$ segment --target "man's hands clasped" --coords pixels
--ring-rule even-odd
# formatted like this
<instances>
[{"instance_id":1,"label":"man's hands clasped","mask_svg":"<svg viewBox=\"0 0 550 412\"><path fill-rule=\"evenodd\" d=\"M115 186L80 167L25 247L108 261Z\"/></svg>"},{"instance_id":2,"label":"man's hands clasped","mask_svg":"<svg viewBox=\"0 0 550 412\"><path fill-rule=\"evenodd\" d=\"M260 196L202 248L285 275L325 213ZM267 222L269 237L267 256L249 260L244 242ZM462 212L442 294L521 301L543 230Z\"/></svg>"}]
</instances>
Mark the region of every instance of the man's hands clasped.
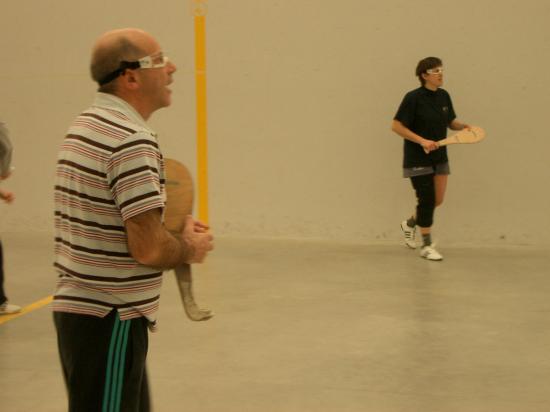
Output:
<instances>
[{"instance_id":1,"label":"man's hands clasped","mask_svg":"<svg viewBox=\"0 0 550 412\"><path fill-rule=\"evenodd\" d=\"M186 218L185 224L181 236L184 242L189 248L188 258L186 263L192 264L195 263L202 263L206 257L207 253L213 249L213 235L208 232L209 226L199 221L194 220L192 216L188 215Z\"/></svg>"}]
</instances>

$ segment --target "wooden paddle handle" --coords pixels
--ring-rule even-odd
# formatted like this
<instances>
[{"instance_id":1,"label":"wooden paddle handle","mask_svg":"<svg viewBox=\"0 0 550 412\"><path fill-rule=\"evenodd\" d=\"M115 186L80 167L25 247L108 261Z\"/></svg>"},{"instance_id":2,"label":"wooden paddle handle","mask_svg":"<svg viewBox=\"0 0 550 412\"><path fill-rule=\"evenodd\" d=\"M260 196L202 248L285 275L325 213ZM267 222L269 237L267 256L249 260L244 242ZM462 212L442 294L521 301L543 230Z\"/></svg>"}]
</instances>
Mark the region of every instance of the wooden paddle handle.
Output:
<instances>
[{"instance_id":1,"label":"wooden paddle handle","mask_svg":"<svg viewBox=\"0 0 550 412\"><path fill-rule=\"evenodd\" d=\"M183 264L175 269L174 270L184 309L189 319L195 321L204 321L213 317L214 315L210 309L202 309L198 307L194 299L193 290L193 283L191 271L191 265L187 264Z\"/></svg>"},{"instance_id":2,"label":"wooden paddle handle","mask_svg":"<svg viewBox=\"0 0 550 412\"><path fill-rule=\"evenodd\" d=\"M166 182L165 183L167 199L164 220L164 224L167 229L176 236L180 236L185 224L186 217L192 213L193 199L193 182L189 170L181 163L173 159L165 158ZM183 264L174 270L184 309L188 317L192 320L196 321L207 320L213 316L212 311L205 309L200 309L195 302L193 294L193 281L191 271L191 266L188 264Z\"/></svg>"}]
</instances>

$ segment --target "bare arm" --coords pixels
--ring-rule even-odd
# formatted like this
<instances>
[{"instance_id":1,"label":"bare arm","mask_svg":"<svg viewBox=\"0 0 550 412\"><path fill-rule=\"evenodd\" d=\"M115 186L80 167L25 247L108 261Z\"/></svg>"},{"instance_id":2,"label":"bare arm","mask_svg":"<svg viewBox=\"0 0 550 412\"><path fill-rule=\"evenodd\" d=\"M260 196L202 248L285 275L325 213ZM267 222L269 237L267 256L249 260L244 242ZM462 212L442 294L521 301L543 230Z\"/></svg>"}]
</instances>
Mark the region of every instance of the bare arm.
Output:
<instances>
[{"instance_id":1,"label":"bare arm","mask_svg":"<svg viewBox=\"0 0 550 412\"><path fill-rule=\"evenodd\" d=\"M430 151L438 149L437 142L423 138L423 137L413 132L405 126L398 120L393 120L391 128L393 132L406 139L422 146L425 150Z\"/></svg>"},{"instance_id":2,"label":"bare arm","mask_svg":"<svg viewBox=\"0 0 550 412\"><path fill-rule=\"evenodd\" d=\"M462 130L466 128L469 129L470 127L470 125L463 123L455 119L450 123L449 128L452 130L458 131Z\"/></svg>"},{"instance_id":3,"label":"bare arm","mask_svg":"<svg viewBox=\"0 0 550 412\"><path fill-rule=\"evenodd\" d=\"M185 263L199 263L203 261L208 251L212 250L212 235L195 230L196 222L189 216L181 234L172 234L166 230L161 221L161 214L160 209L154 209L128 219L125 223L129 250L132 257L140 263L149 266L165 269L177 267Z\"/></svg>"}]
</instances>

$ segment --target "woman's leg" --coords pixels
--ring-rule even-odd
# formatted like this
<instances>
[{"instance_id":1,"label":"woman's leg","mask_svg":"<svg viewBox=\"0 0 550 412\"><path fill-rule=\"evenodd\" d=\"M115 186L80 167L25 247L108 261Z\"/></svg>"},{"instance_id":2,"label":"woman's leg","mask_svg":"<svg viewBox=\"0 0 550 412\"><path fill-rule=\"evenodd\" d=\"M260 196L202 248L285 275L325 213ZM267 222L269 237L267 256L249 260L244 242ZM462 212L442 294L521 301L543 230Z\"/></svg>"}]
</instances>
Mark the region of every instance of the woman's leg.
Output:
<instances>
[{"instance_id":1,"label":"woman's leg","mask_svg":"<svg viewBox=\"0 0 550 412\"><path fill-rule=\"evenodd\" d=\"M435 183L434 174L427 174L429 175L415 176L410 178L416 194L417 199L416 214L415 220L420 229L421 234L425 235L430 233L432 225L436 199L435 193Z\"/></svg>"},{"instance_id":2,"label":"woman's leg","mask_svg":"<svg viewBox=\"0 0 550 412\"><path fill-rule=\"evenodd\" d=\"M436 174L433 178L434 179L435 193L435 207L439 207L443 202L445 197L447 184L448 180L448 175L440 175ZM431 227L420 227L421 234L431 234Z\"/></svg>"},{"instance_id":3,"label":"woman's leg","mask_svg":"<svg viewBox=\"0 0 550 412\"><path fill-rule=\"evenodd\" d=\"M4 284L4 279L3 258L3 254L2 245L0 241L0 305L4 304L7 300L7 298L5 295L3 284Z\"/></svg>"},{"instance_id":4,"label":"woman's leg","mask_svg":"<svg viewBox=\"0 0 550 412\"><path fill-rule=\"evenodd\" d=\"M445 196L447 186L448 178L448 174L437 174L434 176L435 192L435 206L438 207L443 203Z\"/></svg>"},{"instance_id":5,"label":"woman's leg","mask_svg":"<svg viewBox=\"0 0 550 412\"><path fill-rule=\"evenodd\" d=\"M436 206L437 195L436 182L436 174L430 174L421 176L411 177L411 181L416 192L418 203L417 202L416 221L422 235L423 241L422 247L420 253L421 257L431 260L442 260L442 256L433 248L431 237L431 229L433 222L434 210ZM444 195L444 189L441 193Z\"/></svg>"},{"instance_id":6,"label":"woman's leg","mask_svg":"<svg viewBox=\"0 0 550 412\"><path fill-rule=\"evenodd\" d=\"M21 311L21 307L8 302L8 298L5 294L4 285L4 271L3 252L2 245L0 241L0 315L4 315L16 313Z\"/></svg>"}]
</instances>

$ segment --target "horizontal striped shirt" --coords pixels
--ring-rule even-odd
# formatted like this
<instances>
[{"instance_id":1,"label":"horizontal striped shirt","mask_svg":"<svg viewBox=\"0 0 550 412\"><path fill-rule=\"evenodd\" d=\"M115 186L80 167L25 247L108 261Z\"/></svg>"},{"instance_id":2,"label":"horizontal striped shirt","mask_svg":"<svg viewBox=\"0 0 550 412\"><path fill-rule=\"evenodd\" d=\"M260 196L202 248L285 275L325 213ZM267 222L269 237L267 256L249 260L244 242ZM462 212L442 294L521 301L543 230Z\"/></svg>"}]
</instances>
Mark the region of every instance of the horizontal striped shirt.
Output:
<instances>
[{"instance_id":1,"label":"horizontal striped shirt","mask_svg":"<svg viewBox=\"0 0 550 412\"><path fill-rule=\"evenodd\" d=\"M142 265L133 258L128 249L124 221L147 211L165 206L164 175L164 163L155 134L147 125L141 116L125 101L113 95L98 93L93 105L77 117L70 127L61 147L58 158L54 191L55 209L55 268L59 276L52 306L54 311L66 312L105 317L113 308L117 309L122 320L144 316L154 325L158 308L163 271Z\"/></svg>"}]
</instances>

